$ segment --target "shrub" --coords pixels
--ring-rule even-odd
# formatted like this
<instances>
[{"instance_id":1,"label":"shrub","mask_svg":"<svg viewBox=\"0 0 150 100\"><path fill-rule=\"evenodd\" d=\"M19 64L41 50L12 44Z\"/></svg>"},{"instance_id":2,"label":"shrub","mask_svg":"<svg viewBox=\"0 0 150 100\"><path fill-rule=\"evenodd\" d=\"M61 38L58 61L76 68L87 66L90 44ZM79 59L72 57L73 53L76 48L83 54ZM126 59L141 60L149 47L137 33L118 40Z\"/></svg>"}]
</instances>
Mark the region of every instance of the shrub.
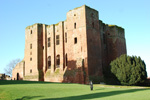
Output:
<instances>
[{"instance_id":1,"label":"shrub","mask_svg":"<svg viewBox=\"0 0 150 100\"><path fill-rule=\"evenodd\" d=\"M114 77L115 75L118 80L119 80L120 84L125 85L139 85L145 82L145 81L147 77L146 66L143 60L142 61L140 57L132 56L132 57L125 55L121 55L121 56L110 63L110 66L112 74L114 74Z\"/></svg>"}]
</instances>

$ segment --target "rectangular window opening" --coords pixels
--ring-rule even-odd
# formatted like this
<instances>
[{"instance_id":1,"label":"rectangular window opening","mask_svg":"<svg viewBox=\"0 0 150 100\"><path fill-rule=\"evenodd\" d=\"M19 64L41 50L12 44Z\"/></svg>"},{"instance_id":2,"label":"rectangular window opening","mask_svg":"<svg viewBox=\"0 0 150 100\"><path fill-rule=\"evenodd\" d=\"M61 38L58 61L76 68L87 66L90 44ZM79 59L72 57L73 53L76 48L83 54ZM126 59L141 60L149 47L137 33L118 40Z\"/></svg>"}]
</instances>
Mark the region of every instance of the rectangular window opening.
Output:
<instances>
[{"instance_id":1,"label":"rectangular window opening","mask_svg":"<svg viewBox=\"0 0 150 100\"><path fill-rule=\"evenodd\" d=\"M56 45L59 45L59 35L56 35Z\"/></svg>"},{"instance_id":2,"label":"rectangular window opening","mask_svg":"<svg viewBox=\"0 0 150 100\"><path fill-rule=\"evenodd\" d=\"M31 29L30 34L32 34L32 30Z\"/></svg>"},{"instance_id":3,"label":"rectangular window opening","mask_svg":"<svg viewBox=\"0 0 150 100\"><path fill-rule=\"evenodd\" d=\"M30 69L30 73L32 73L32 69Z\"/></svg>"},{"instance_id":4,"label":"rectangular window opening","mask_svg":"<svg viewBox=\"0 0 150 100\"><path fill-rule=\"evenodd\" d=\"M48 41L48 47L52 46L51 45L51 38L49 36Z\"/></svg>"},{"instance_id":5,"label":"rectangular window opening","mask_svg":"<svg viewBox=\"0 0 150 100\"><path fill-rule=\"evenodd\" d=\"M74 23L74 29L76 29L76 23Z\"/></svg>"},{"instance_id":6,"label":"rectangular window opening","mask_svg":"<svg viewBox=\"0 0 150 100\"><path fill-rule=\"evenodd\" d=\"M67 44L67 33L65 33L65 41Z\"/></svg>"},{"instance_id":7,"label":"rectangular window opening","mask_svg":"<svg viewBox=\"0 0 150 100\"><path fill-rule=\"evenodd\" d=\"M32 61L32 57L31 56L30 61Z\"/></svg>"},{"instance_id":8,"label":"rectangular window opening","mask_svg":"<svg viewBox=\"0 0 150 100\"><path fill-rule=\"evenodd\" d=\"M74 40L74 44L77 44L77 37L75 37Z\"/></svg>"}]
</instances>

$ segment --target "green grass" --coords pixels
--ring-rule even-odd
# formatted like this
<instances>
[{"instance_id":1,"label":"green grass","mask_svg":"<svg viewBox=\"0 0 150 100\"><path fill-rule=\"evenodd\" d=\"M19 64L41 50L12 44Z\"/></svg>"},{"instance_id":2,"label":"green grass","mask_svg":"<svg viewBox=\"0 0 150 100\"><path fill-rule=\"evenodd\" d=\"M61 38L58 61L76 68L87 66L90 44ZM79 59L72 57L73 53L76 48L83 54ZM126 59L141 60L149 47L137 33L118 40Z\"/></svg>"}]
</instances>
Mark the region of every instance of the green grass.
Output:
<instances>
[{"instance_id":1,"label":"green grass","mask_svg":"<svg viewBox=\"0 0 150 100\"><path fill-rule=\"evenodd\" d=\"M25 81L0 81L0 100L150 100L150 97L149 92L150 94L150 88L143 87L121 86L98 85L94 85L94 90L92 91L90 91L90 89L89 85L74 84L60 83L39 82Z\"/></svg>"}]
</instances>

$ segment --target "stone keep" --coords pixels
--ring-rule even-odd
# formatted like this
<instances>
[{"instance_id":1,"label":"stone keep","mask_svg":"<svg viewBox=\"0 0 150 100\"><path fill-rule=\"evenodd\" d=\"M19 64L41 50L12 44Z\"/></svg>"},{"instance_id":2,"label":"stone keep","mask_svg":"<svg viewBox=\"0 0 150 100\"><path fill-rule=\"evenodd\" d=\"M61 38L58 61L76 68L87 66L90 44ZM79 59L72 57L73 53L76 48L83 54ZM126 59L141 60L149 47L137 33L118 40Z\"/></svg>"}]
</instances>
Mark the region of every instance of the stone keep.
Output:
<instances>
[{"instance_id":1,"label":"stone keep","mask_svg":"<svg viewBox=\"0 0 150 100\"><path fill-rule=\"evenodd\" d=\"M83 6L70 10L67 14L67 20L63 21L56 24L49 25L41 24L36 24L26 27L25 32L25 49L24 58L22 62L16 66L13 70L13 79L19 79L37 81L63 82L88 84L89 80L98 81L103 81L103 69L106 69L110 62L121 55L126 53L126 44L124 32L124 29L118 26L105 24L100 20L99 21L99 16L98 11L87 6L83 4Z\"/></svg>"}]
</instances>

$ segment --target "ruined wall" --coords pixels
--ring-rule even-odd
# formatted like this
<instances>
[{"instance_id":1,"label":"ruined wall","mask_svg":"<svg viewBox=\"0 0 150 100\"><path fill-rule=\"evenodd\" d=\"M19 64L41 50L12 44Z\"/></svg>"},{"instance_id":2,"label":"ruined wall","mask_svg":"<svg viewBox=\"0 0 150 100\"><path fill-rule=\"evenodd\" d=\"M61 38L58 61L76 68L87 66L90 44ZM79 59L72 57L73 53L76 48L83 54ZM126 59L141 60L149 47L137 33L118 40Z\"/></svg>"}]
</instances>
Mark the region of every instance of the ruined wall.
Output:
<instances>
[{"instance_id":1,"label":"ruined wall","mask_svg":"<svg viewBox=\"0 0 150 100\"><path fill-rule=\"evenodd\" d=\"M67 14L67 19L66 24L67 30L66 28L67 36L67 43L65 43L65 50L67 54L68 62L67 69L64 75L64 82L82 83L85 83L87 80L88 73L87 64L87 41L85 37L86 37L86 33L85 10L85 6L83 6L69 11Z\"/></svg>"},{"instance_id":2,"label":"ruined wall","mask_svg":"<svg viewBox=\"0 0 150 100\"><path fill-rule=\"evenodd\" d=\"M44 48L43 39L43 33L45 36L45 34L44 30L45 26L44 24L38 24L38 31L37 29L38 33L37 34L38 38L36 39L38 39L37 44L37 52L38 50L37 57L37 62L38 66L37 64L38 74L38 80L40 81L44 81L44 77L43 64L44 63L43 60L44 57L42 56L44 55L43 52Z\"/></svg>"},{"instance_id":3,"label":"ruined wall","mask_svg":"<svg viewBox=\"0 0 150 100\"><path fill-rule=\"evenodd\" d=\"M47 58L46 63L47 65L45 69L45 73L44 78L45 76L45 81L50 81L50 73L54 73L55 65L55 25L48 25L46 29L47 33L47 40L46 38L47 44ZM48 67L48 58L49 56L51 60L50 64L51 63L50 67L49 65ZM48 47L48 37L50 39L49 42L50 42Z\"/></svg>"},{"instance_id":4,"label":"ruined wall","mask_svg":"<svg viewBox=\"0 0 150 100\"><path fill-rule=\"evenodd\" d=\"M64 55L65 57L64 52L64 22L60 22L52 26L47 27L48 35L47 39L48 38L50 38L50 47L48 47L47 53L47 55L48 53L47 58L50 57L51 59L51 65L47 70L45 76L45 81L61 82L63 81L64 65ZM58 61L57 58L60 57L59 63L58 65Z\"/></svg>"},{"instance_id":5,"label":"ruined wall","mask_svg":"<svg viewBox=\"0 0 150 100\"><path fill-rule=\"evenodd\" d=\"M102 67L101 51L101 44L100 37L99 20L98 11L95 10L88 7L86 7L86 24L87 34L87 38L88 54L88 66L89 76L90 80L96 81L94 80L101 80L101 82L103 78ZM95 77L98 77L96 76L100 76L98 78L100 79L95 79Z\"/></svg>"},{"instance_id":6,"label":"ruined wall","mask_svg":"<svg viewBox=\"0 0 150 100\"><path fill-rule=\"evenodd\" d=\"M102 50L101 48L102 52L102 65L104 69L104 73L108 68L106 67L108 67L111 61L112 61L118 57L123 54L126 54L126 44L124 29L118 26L114 25L110 25L106 24L101 21L99 21L100 25L100 30L101 40Z\"/></svg>"},{"instance_id":7,"label":"ruined wall","mask_svg":"<svg viewBox=\"0 0 150 100\"><path fill-rule=\"evenodd\" d=\"M22 61L16 65L12 72L12 80L23 80L23 79L25 72L24 73L25 69L24 71L25 67L25 63L26 62Z\"/></svg>"},{"instance_id":8,"label":"ruined wall","mask_svg":"<svg viewBox=\"0 0 150 100\"><path fill-rule=\"evenodd\" d=\"M39 58L38 56L40 55L38 55L41 50L40 46L38 45L42 45L38 43L41 41L42 43L41 39L38 38L41 33L41 28L39 28L43 26L39 24L34 24L34 25L26 27L25 32L25 52L24 56L25 64L25 75L24 80L34 80L38 81L39 79L39 72L38 67L39 63L38 62ZM42 61L41 59L40 61Z\"/></svg>"},{"instance_id":9,"label":"ruined wall","mask_svg":"<svg viewBox=\"0 0 150 100\"><path fill-rule=\"evenodd\" d=\"M47 67L47 35L49 35L49 33L47 33L47 29L48 25L43 24L43 42L42 40L43 44L43 68L42 66L43 74L43 78L44 80L44 76L48 68Z\"/></svg>"},{"instance_id":10,"label":"ruined wall","mask_svg":"<svg viewBox=\"0 0 150 100\"><path fill-rule=\"evenodd\" d=\"M89 80L103 81L103 68L109 65L110 61L111 61L118 57L122 54L126 53L126 44L124 34L124 29L117 26L110 26L106 24L99 20L99 16L97 11L85 5L71 10L67 13L67 20L51 25L40 24L36 24L26 27L25 34L25 54L24 58L25 64L24 76L23 79L26 80L44 81L59 82L82 83L88 83ZM60 59L58 62L58 54ZM15 68L13 73L16 73ZM17 69L21 69L21 67Z\"/></svg>"},{"instance_id":11,"label":"ruined wall","mask_svg":"<svg viewBox=\"0 0 150 100\"><path fill-rule=\"evenodd\" d=\"M101 51L102 57L101 55L102 59L102 66L104 67L108 66L108 62L107 59L108 61L107 57L108 59L107 45L107 34L106 34L108 30L108 25L104 24L100 19L99 21L100 34L101 44ZM104 69L103 70L104 72Z\"/></svg>"},{"instance_id":12,"label":"ruined wall","mask_svg":"<svg viewBox=\"0 0 150 100\"><path fill-rule=\"evenodd\" d=\"M126 54L126 42L124 33L124 29L115 25L110 26L112 25L109 26L109 31L106 33L107 37L107 48L108 56L107 61L108 59L108 64L112 61L118 57L123 54Z\"/></svg>"}]
</instances>

